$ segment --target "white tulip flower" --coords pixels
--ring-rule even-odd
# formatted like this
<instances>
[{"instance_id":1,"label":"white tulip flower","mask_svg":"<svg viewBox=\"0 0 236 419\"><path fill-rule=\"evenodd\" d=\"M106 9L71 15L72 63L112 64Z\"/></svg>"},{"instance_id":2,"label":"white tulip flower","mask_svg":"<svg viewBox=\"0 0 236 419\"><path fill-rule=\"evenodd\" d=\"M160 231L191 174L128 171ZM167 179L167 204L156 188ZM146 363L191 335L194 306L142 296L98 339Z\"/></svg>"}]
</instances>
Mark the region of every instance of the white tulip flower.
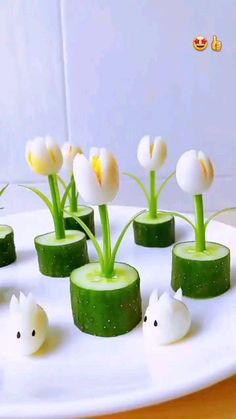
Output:
<instances>
[{"instance_id":1,"label":"white tulip flower","mask_svg":"<svg viewBox=\"0 0 236 419\"><path fill-rule=\"evenodd\" d=\"M44 137L38 137L32 140L29 140L26 145L26 159L29 165L34 172L41 175L48 176L57 173L61 168L63 161L62 153L60 147L52 137L48 136Z\"/></svg>"},{"instance_id":2,"label":"white tulip flower","mask_svg":"<svg viewBox=\"0 0 236 419\"><path fill-rule=\"evenodd\" d=\"M61 148L62 153L63 157L63 167L68 173L72 173L73 169L73 161L76 155L79 154L83 154L83 152L81 148L73 145L68 142L65 142Z\"/></svg>"},{"instance_id":3,"label":"white tulip flower","mask_svg":"<svg viewBox=\"0 0 236 419\"><path fill-rule=\"evenodd\" d=\"M160 137L155 137L152 143L150 137L151 136L147 135L140 140L137 151L137 157L139 162L141 166L150 171L156 171L162 167L166 160L167 156L167 146L164 140Z\"/></svg>"},{"instance_id":4,"label":"white tulip flower","mask_svg":"<svg viewBox=\"0 0 236 419\"><path fill-rule=\"evenodd\" d=\"M214 170L213 165L210 159L201 151L189 150L183 154L180 158L177 163L176 170L176 179L178 184L182 190L193 195L199 195L209 189L213 181L214 177Z\"/></svg>"},{"instance_id":5,"label":"white tulip flower","mask_svg":"<svg viewBox=\"0 0 236 419\"><path fill-rule=\"evenodd\" d=\"M82 154L77 154L73 163L73 172L77 189L79 193L86 202L96 205L106 204L114 199L119 189L119 170L117 162L113 154L104 148L91 148L90 153L89 160Z\"/></svg>"}]
</instances>

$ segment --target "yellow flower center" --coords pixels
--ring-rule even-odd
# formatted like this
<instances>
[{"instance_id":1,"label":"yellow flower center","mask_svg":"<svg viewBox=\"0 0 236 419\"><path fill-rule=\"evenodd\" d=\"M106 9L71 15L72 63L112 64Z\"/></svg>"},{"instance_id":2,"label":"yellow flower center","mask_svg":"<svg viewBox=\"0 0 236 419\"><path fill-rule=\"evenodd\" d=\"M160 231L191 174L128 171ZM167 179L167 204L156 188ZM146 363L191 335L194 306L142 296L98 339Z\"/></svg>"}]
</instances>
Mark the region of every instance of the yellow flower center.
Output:
<instances>
[{"instance_id":1,"label":"yellow flower center","mask_svg":"<svg viewBox=\"0 0 236 419\"><path fill-rule=\"evenodd\" d=\"M201 159L200 158L200 163L203 170L204 175L207 179L208 175L208 172L205 161Z\"/></svg>"},{"instance_id":2,"label":"yellow flower center","mask_svg":"<svg viewBox=\"0 0 236 419\"><path fill-rule=\"evenodd\" d=\"M102 183L102 174L103 176L102 162L100 156L93 156L92 159L92 166L95 173L100 184Z\"/></svg>"},{"instance_id":3,"label":"yellow flower center","mask_svg":"<svg viewBox=\"0 0 236 419\"><path fill-rule=\"evenodd\" d=\"M32 159L31 152L29 152L28 155L28 160L31 166L32 166Z\"/></svg>"},{"instance_id":4,"label":"yellow flower center","mask_svg":"<svg viewBox=\"0 0 236 419\"><path fill-rule=\"evenodd\" d=\"M210 178L213 178L214 176L214 168L210 160L209 162L209 174Z\"/></svg>"},{"instance_id":5,"label":"yellow flower center","mask_svg":"<svg viewBox=\"0 0 236 419\"><path fill-rule=\"evenodd\" d=\"M56 162L56 157L52 149L48 148L48 151L51 158L54 163Z\"/></svg>"},{"instance_id":6,"label":"yellow flower center","mask_svg":"<svg viewBox=\"0 0 236 419\"><path fill-rule=\"evenodd\" d=\"M154 148L154 144L150 144L150 156L152 159Z\"/></svg>"},{"instance_id":7,"label":"yellow flower center","mask_svg":"<svg viewBox=\"0 0 236 419\"><path fill-rule=\"evenodd\" d=\"M202 159L199 160L205 177L207 179L213 179L214 175L214 169L212 164L210 160L208 163L208 164Z\"/></svg>"}]
</instances>

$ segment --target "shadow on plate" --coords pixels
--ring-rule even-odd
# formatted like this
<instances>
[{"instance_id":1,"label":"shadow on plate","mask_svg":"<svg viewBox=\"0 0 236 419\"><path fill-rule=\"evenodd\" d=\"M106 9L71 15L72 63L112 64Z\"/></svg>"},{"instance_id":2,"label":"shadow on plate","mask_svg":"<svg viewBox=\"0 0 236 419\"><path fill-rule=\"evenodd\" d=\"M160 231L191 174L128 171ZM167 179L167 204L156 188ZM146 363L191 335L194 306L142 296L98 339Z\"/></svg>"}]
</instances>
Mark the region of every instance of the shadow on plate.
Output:
<instances>
[{"instance_id":1,"label":"shadow on plate","mask_svg":"<svg viewBox=\"0 0 236 419\"><path fill-rule=\"evenodd\" d=\"M198 334L202 327L202 325L198 322L197 322L194 320L192 320L192 321L189 332L178 342L181 342L185 340L190 339L196 335Z\"/></svg>"},{"instance_id":2,"label":"shadow on plate","mask_svg":"<svg viewBox=\"0 0 236 419\"><path fill-rule=\"evenodd\" d=\"M49 326L49 331L48 336L45 342L41 348L33 355L34 357L43 356L49 354L53 352L62 345L65 340L67 335L67 331L64 329L58 326L51 326L50 328Z\"/></svg>"},{"instance_id":3,"label":"shadow on plate","mask_svg":"<svg viewBox=\"0 0 236 419\"><path fill-rule=\"evenodd\" d=\"M236 285L236 266L234 266L231 270L231 288L235 287Z\"/></svg>"}]
</instances>

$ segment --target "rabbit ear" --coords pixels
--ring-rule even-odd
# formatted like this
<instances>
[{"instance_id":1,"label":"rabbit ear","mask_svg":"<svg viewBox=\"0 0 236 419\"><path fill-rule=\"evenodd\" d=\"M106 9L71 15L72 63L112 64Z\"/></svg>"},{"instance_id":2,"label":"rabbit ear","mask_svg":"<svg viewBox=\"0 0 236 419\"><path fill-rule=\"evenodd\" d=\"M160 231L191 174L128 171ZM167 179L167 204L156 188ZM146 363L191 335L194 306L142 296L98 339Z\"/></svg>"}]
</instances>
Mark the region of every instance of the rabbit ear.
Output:
<instances>
[{"instance_id":1,"label":"rabbit ear","mask_svg":"<svg viewBox=\"0 0 236 419\"><path fill-rule=\"evenodd\" d=\"M159 299L162 310L164 310L166 312L171 313L173 310L173 298L170 296L168 292L164 292Z\"/></svg>"},{"instance_id":2,"label":"rabbit ear","mask_svg":"<svg viewBox=\"0 0 236 419\"><path fill-rule=\"evenodd\" d=\"M180 287L176 292L174 296L175 299L181 301L182 301L182 297L183 295L182 290Z\"/></svg>"},{"instance_id":3,"label":"rabbit ear","mask_svg":"<svg viewBox=\"0 0 236 419\"><path fill-rule=\"evenodd\" d=\"M156 304L158 300L158 293L157 289L154 289L151 294L149 298L149 305L151 306Z\"/></svg>"},{"instance_id":4,"label":"rabbit ear","mask_svg":"<svg viewBox=\"0 0 236 419\"><path fill-rule=\"evenodd\" d=\"M19 309L19 305L18 300L15 295L12 295L9 306L9 311L10 309L11 314L13 314L17 313Z\"/></svg>"},{"instance_id":5,"label":"rabbit ear","mask_svg":"<svg viewBox=\"0 0 236 419\"><path fill-rule=\"evenodd\" d=\"M31 314L36 310L37 306L36 302L32 294L30 292L27 297L25 299L24 307L24 311Z\"/></svg>"}]
</instances>

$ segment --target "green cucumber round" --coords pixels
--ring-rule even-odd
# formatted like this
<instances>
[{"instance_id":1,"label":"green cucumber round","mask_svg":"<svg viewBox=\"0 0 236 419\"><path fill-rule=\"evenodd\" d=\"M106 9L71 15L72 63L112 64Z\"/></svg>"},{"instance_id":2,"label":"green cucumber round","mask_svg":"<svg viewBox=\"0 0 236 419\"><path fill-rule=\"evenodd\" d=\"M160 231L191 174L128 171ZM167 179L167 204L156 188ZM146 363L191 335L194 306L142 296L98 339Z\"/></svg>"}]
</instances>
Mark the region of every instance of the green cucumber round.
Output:
<instances>
[{"instance_id":1,"label":"green cucumber round","mask_svg":"<svg viewBox=\"0 0 236 419\"><path fill-rule=\"evenodd\" d=\"M14 234L13 230L10 226L6 225L0 225L0 267L3 267L8 265L12 263L16 260L16 254L14 240Z\"/></svg>"},{"instance_id":2,"label":"green cucumber round","mask_svg":"<svg viewBox=\"0 0 236 419\"><path fill-rule=\"evenodd\" d=\"M151 219L148 212L144 212L136 217L133 223L134 237L135 243L142 246L147 247L167 247L175 242L175 221L173 216L164 213L158 212L156 219Z\"/></svg>"},{"instance_id":3,"label":"green cucumber round","mask_svg":"<svg viewBox=\"0 0 236 419\"><path fill-rule=\"evenodd\" d=\"M230 251L227 247L217 243L209 242L206 243L206 250L203 252L197 252L195 249L195 242L185 242L183 243L178 243L173 247L172 256L172 274L171 283L172 287L175 291L181 288L184 295L194 298L208 298L217 296L227 291L230 287Z\"/></svg>"},{"instance_id":4,"label":"green cucumber round","mask_svg":"<svg viewBox=\"0 0 236 419\"><path fill-rule=\"evenodd\" d=\"M39 269L42 274L53 277L68 277L74 269L88 263L89 260L88 255L86 238L84 233L74 230L66 230L66 238L59 240L55 238L55 232L48 233L36 237L34 241L38 257Z\"/></svg>"},{"instance_id":5,"label":"green cucumber round","mask_svg":"<svg viewBox=\"0 0 236 419\"><path fill-rule=\"evenodd\" d=\"M113 278L106 278L101 276L100 271L100 263L94 262L75 270L71 274L70 286L72 310L75 325L82 331L89 334L106 337L117 336L128 332L134 328L140 321L142 316L141 307L140 282L139 274L136 269L127 264L121 263L115 263Z\"/></svg>"},{"instance_id":6,"label":"green cucumber round","mask_svg":"<svg viewBox=\"0 0 236 419\"><path fill-rule=\"evenodd\" d=\"M92 208L88 206L79 206L77 212L73 212L74 215L78 217L83 221L93 234L95 234L94 212L93 208ZM64 215L65 228L68 230L76 230L81 231L85 233L87 239L90 239L84 231L82 227L74 218L67 215ZM69 206L65 209L69 211Z\"/></svg>"}]
</instances>

